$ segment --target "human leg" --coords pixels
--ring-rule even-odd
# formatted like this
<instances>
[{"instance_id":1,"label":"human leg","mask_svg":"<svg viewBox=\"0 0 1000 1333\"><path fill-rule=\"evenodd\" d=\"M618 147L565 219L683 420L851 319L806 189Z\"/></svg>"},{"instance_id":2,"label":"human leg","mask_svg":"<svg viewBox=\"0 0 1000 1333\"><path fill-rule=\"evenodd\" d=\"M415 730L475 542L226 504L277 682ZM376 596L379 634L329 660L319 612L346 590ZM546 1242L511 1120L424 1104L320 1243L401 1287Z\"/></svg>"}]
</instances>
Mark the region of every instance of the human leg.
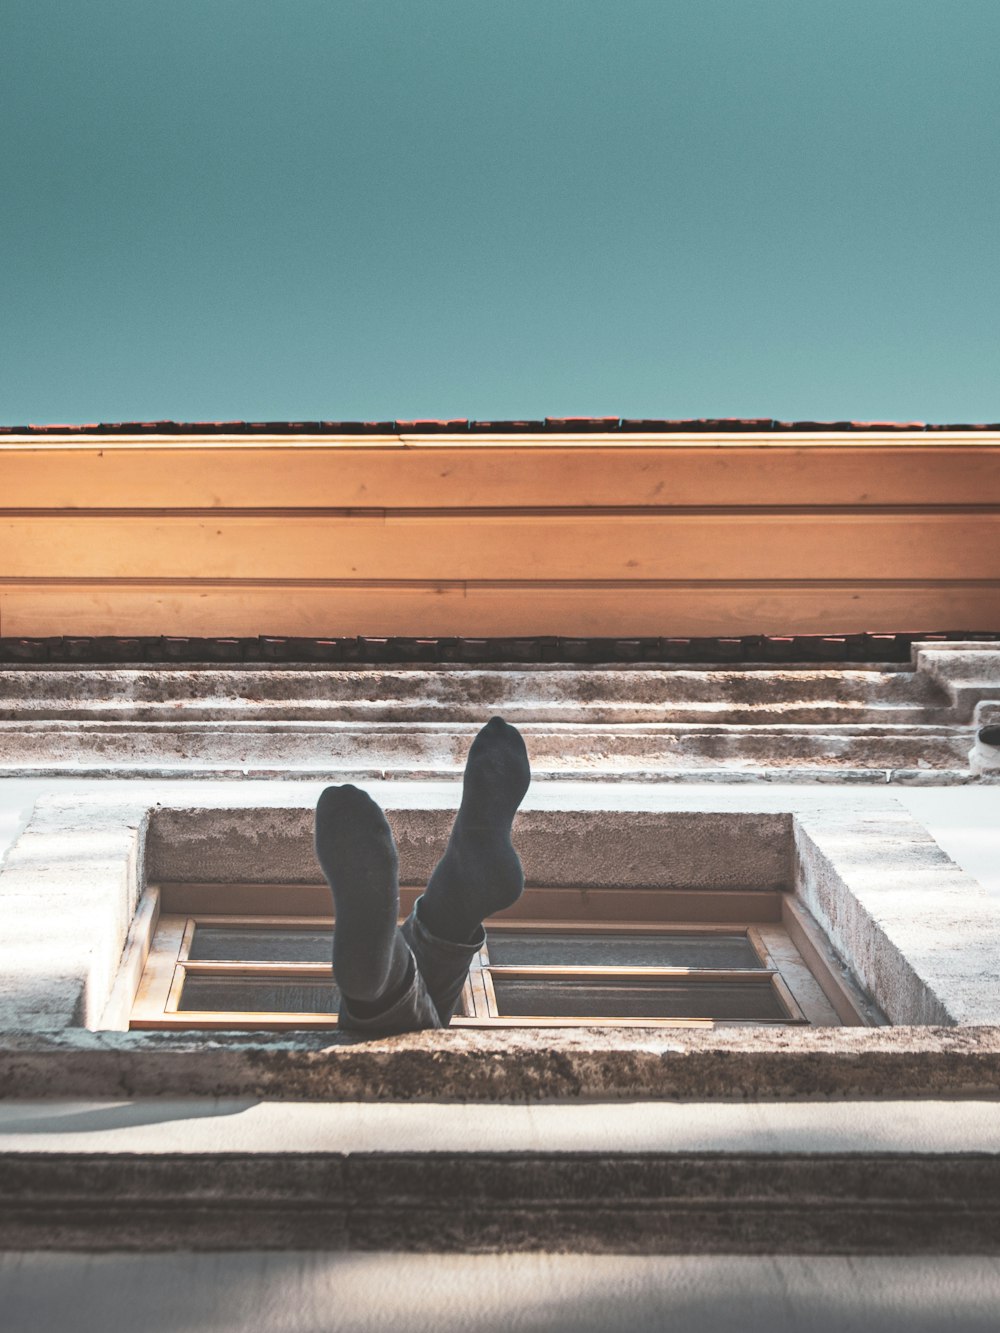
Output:
<instances>
[{"instance_id":1,"label":"human leg","mask_svg":"<svg viewBox=\"0 0 1000 1333\"><path fill-rule=\"evenodd\" d=\"M514 903L523 891L524 878L520 860L511 842L512 820L530 784L530 768L524 741L517 729L495 716L477 735L469 752L464 775L462 800L447 847L424 892L401 931L409 943L443 1023L447 1024L458 1002L469 963L485 940L482 921ZM459 970L462 950L469 954L464 970Z\"/></svg>"},{"instance_id":2,"label":"human leg","mask_svg":"<svg viewBox=\"0 0 1000 1333\"><path fill-rule=\"evenodd\" d=\"M341 991L357 1002L369 1003L401 988L411 967L406 947L396 930L398 914L398 859L392 834L381 808L364 792L350 784L328 788L321 794L316 811L316 852L335 901L334 973Z\"/></svg>"},{"instance_id":3,"label":"human leg","mask_svg":"<svg viewBox=\"0 0 1000 1333\"><path fill-rule=\"evenodd\" d=\"M379 806L365 793L350 785L325 789L316 810L316 851L335 900L334 971L342 996L340 1026L345 1030L383 1034L447 1025L456 1009L471 961L485 940L482 920L516 901L524 886L522 867L510 839L513 818L530 782L530 770L523 740L515 728L495 716L476 736L466 762L462 800L446 850L409 919L398 930L398 861L390 828Z\"/></svg>"},{"instance_id":4,"label":"human leg","mask_svg":"<svg viewBox=\"0 0 1000 1333\"><path fill-rule=\"evenodd\" d=\"M440 1021L419 974L411 950L398 929L398 860L392 834L381 808L365 793L350 784L326 789L321 795L316 810L315 841L318 860L333 894L335 907L333 970L342 997L339 1021L341 1029L381 1034L440 1026Z\"/></svg>"}]
</instances>

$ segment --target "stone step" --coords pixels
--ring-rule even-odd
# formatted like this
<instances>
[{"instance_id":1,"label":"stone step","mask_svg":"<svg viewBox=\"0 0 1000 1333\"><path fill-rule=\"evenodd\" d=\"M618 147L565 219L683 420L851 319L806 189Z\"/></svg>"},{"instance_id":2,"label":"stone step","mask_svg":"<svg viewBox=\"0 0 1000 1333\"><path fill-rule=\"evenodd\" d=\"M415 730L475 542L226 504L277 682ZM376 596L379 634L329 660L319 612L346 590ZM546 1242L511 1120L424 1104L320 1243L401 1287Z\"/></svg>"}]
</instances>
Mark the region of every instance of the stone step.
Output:
<instances>
[{"instance_id":1,"label":"stone step","mask_svg":"<svg viewBox=\"0 0 1000 1333\"><path fill-rule=\"evenodd\" d=\"M311 666L209 667L24 667L0 671L0 772L73 773L244 775L284 771L297 776L453 777L460 773L471 736L491 714L500 713L526 733L536 776L717 780L828 780L835 774L850 782L888 773L894 781L919 781L929 773L949 782L991 778L1000 768L973 734L1000 695L1000 656L991 644L914 644L912 666L818 667L564 666L414 666L317 669Z\"/></svg>"},{"instance_id":2,"label":"stone step","mask_svg":"<svg viewBox=\"0 0 1000 1333\"><path fill-rule=\"evenodd\" d=\"M267 770L282 767L324 775L339 772L449 777L461 774L477 722L415 723L402 728L386 723L174 722L170 723L50 722L0 723L2 765L85 765L137 767L184 763L197 767ZM814 767L884 771L888 769L940 770L966 768L974 737L971 728L910 725L773 725L750 727L723 724L565 725L523 724L522 729L535 775L645 777L657 773Z\"/></svg>"},{"instance_id":3,"label":"stone step","mask_svg":"<svg viewBox=\"0 0 1000 1333\"><path fill-rule=\"evenodd\" d=\"M813 1253L995 1252L1000 1218L997 1119L991 1102L704 1103L568 1104L522 1106L265 1103L135 1100L122 1104L11 1104L0 1127L0 1243L6 1249L357 1249L475 1251L551 1248L569 1252L658 1253L764 1252Z\"/></svg>"},{"instance_id":4,"label":"stone step","mask_svg":"<svg viewBox=\"0 0 1000 1333\"><path fill-rule=\"evenodd\" d=\"M209 721L236 717L249 721L417 722L422 720L477 721L492 712L501 712L512 722L606 723L655 722L791 723L945 721L952 711L946 691L921 674L903 670L704 670L629 668L573 670L555 668L475 670L443 667L434 669L306 670L174 670L152 669L1 671L0 676L0 720L45 719L153 722L164 720Z\"/></svg>"}]
</instances>

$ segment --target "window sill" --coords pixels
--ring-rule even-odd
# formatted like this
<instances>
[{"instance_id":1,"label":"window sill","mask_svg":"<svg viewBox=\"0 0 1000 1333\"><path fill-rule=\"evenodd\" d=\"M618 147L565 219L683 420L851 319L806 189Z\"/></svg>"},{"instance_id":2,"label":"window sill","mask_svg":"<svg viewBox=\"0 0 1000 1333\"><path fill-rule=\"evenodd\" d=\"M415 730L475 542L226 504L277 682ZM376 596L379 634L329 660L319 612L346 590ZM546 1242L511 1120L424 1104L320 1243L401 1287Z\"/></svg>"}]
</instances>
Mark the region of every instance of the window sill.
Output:
<instances>
[{"instance_id":1,"label":"window sill","mask_svg":"<svg viewBox=\"0 0 1000 1333\"><path fill-rule=\"evenodd\" d=\"M92 1032L81 1029L8 1035L0 1041L0 1084L10 1098L200 1096L337 1101L635 1099L847 1098L1000 1096L1000 1027L896 1027L872 1028L742 1028L654 1031L647 1028L423 1032L368 1040L337 1033L262 1033Z\"/></svg>"}]
</instances>

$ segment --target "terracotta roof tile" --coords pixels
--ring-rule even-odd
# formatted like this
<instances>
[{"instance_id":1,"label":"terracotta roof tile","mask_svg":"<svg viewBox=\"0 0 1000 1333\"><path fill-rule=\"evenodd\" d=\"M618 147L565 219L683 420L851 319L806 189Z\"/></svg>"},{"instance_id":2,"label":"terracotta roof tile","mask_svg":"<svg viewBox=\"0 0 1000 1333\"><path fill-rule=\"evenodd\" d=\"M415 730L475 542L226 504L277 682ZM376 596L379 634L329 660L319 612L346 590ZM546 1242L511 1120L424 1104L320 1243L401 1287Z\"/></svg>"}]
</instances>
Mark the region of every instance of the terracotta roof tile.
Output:
<instances>
[{"instance_id":1,"label":"terracotta roof tile","mask_svg":"<svg viewBox=\"0 0 1000 1333\"><path fill-rule=\"evenodd\" d=\"M929 431L1000 431L1000 422L992 423L977 423L927 424L925 429Z\"/></svg>"},{"instance_id":2,"label":"terracotta roof tile","mask_svg":"<svg viewBox=\"0 0 1000 1333\"><path fill-rule=\"evenodd\" d=\"M622 431L647 432L671 432L678 433L701 432L720 432L731 433L748 431L771 431L775 426L773 419L758 418L740 419L728 418L724 419L623 419L621 426Z\"/></svg>"},{"instance_id":3,"label":"terracotta roof tile","mask_svg":"<svg viewBox=\"0 0 1000 1333\"><path fill-rule=\"evenodd\" d=\"M827 431L836 432L859 431L921 431L926 429L926 423L917 421L905 422L843 420L839 421L775 421L774 428L779 431Z\"/></svg>"},{"instance_id":4,"label":"terracotta roof tile","mask_svg":"<svg viewBox=\"0 0 1000 1333\"><path fill-rule=\"evenodd\" d=\"M947 431L1000 431L1000 423L941 423L870 421L783 421L767 418L721 418L673 419L620 418L607 416L488 421L469 419L420 419L387 421L280 421L258 422L234 421L198 422L167 421L8 425L0 427L0 435L78 435L89 436L154 434L187 435L315 435L319 434L470 433L691 433Z\"/></svg>"},{"instance_id":5,"label":"terracotta roof tile","mask_svg":"<svg viewBox=\"0 0 1000 1333\"><path fill-rule=\"evenodd\" d=\"M398 432L414 433L458 433L468 429L470 422L466 419L418 419L414 420L399 420L395 421L395 427Z\"/></svg>"},{"instance_id":6,"label":"terracotta roof tile","mask_svg":"<svg viewBox=\"0 0 1000 1333\"><path fill-rule=\"evenodd\" d=\"M861 633L838 635L753 635L738 637L655 637L630 639L537 637L451 638L359 638L264 635L252 638L175 636L0 638L0 663L44 662L90 663L147 661L226 662L295 661L337 663L430 661L451 662L606 662L618 660L656 662L908 661L913 640L970 640L997 644L1000 635L980 632L938 631L889 634Z\"/></svg>"},{"instance_id":7,"label":"terracotta roof tile","mask_svg":"<svg viewBox=\"0 0 1000 1333\"><path fill-rule=\"evenodd\" d=\"M473 420L469 424L469 429L474 432L481 433L529 433L540 432L545 429L545 420L510 420L488 421Z\"/></svg>"},{"instance_id":8,"label":"terracotta roof tile","mask_svg":"<svg viewBox=\"0 0 1000 1333\"><path fill-rule=\"evenodd\" d=\"M596 417L545 418L545 427L546 431L569 432L608 432L617 431L620 426L620 417Z\"/></svg>"}]
</instances>

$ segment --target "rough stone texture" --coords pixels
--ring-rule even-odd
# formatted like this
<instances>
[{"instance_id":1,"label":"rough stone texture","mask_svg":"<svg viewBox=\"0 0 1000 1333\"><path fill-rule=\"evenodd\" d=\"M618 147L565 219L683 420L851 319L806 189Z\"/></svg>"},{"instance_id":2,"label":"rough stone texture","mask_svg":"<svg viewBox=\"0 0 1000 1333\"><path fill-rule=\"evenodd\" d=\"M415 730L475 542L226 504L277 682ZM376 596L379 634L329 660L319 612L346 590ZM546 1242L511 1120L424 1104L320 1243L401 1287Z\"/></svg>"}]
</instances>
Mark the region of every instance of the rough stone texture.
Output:
<instances>
[{"instance_id":1,"label":"rough stone texture","mask_svg":"<svg viewBox=\"0 0 1000 1333\"><path fill-rule=\"evenodd\" d=\"M394 1155L232 1155L183 1158L132 1154L129 1159L18 1154L1 1156L0 1243L4 1249L344 1248L445 1251L542 1249L622 1253L914 1253L997 1253L1000 1247L1000 1158L969 1155L891 1157L708 1155L657 1154L602 1156L587 1154L400 1154Z\"/></svg>"},{"instance_id":2,"label":"rough stone texture","mask_svg":"<svg viewBox=\"0 0 1000 1333\"><path fill-rule=\"evenodd\" d=\"M524 729L536 776L692 780L882 780L901 782L976 780L982 769L968 762L973 706L1000 693L1000 654L994 644L914 644L915 668L780 668L746 665L737 669L639 665L614 667L364 667L324 670L307 667L174 668L170 667L0 669L0 735L5 755L0 771L108 775L253 775L430 777L460 774L471 736L490 713L499 711Z\"/></svg>"},{"instance_id":3,"label":"rough stone texture","mask_svg":"<svg viewBox=\"0 0 1000 1333\"><path fill-rule=\"evenodd\" d=\"M978 704L974 712L975 739L969 755L970 770L983 781L1000 781L1000 746L987 746L979 739L978 732L980 728L1000 724L1000 699L993 701L985 701Z\"/></svg>"},{"instance_id":4,"label":"rough stone texture","mask_svg":"<svg viewBox=\"0 0 1000 1333\"><path fill-rule=\"evenodd\" d=\"M77 803L42 802L6 857L0 875L0 1029L7 1031L48 1030L72 1023L96 1027L110 992L143 882L147 806L88 804L83 815Z\"/></svg>"},{"instance_id":5,"label":"rough stone texture","mask_svg":"<svg viewBox=\"0 0 1000 1333\"><path fill-rule=\"evenodd\" d=\"M460 1250L538 1248L645 1253L786 1250L795 1252L998 1249L1000 1243L1000 1129L993 1102L687 1103L468 1107L460 1104L325 1107L294 1103L205 1101L7 1104L0 1108L0 1246L122 1248L230 1246Z\"/></svg>"},{"instance_id":6,"label":"rough stone texture","mask_svg":"<svg viewBox=\"0 0 1000 1333\"><path fill-rule=\"evenodd\" d=\"M796 890L832 943L893 1024L996 1024L1000 1020L1000 906L950 860L922 826L903 813L887 813L872 819L830 814L803 814L795 816Z\"/></svg>"},{"instance_id":7,"label":"rough stone texture","mask_svg":"<svg viewBox=\"0 0 1000 1333\"><path fill-rule=\"evenodd\" d=\"M440 664L430 667L369 667L328 670L261 666L243 669L145 667L0 669L0 719L19 723L45 720L146 723L184 721L392 723L423 724L446 721L480 724L485 712L500 710L515 723L629 724L704 721L739 723L823 723L948 722L951 711L946 690L921 673L899 668L778 668L747 665L737 669L645 666L587 667L463 667Z\"/></svg>"},{"instance_id":8,"label":"rough stone texture","mask_svg":"<svg viewBox=\"0 0 1000 1333\"><path fill-rule=\"evenodd\" d=\"M0 1046L0 1083L7 1096L22 1098L199 1096L333 1101L602 1099L606 1100L859 1097L1000 1097L1000 1028L882 1027L689 1030L606 1029L425 1032L365 1041L340 1033L227 1034L60 1031L3 1036Z\"/></svg>"},{"instance_id":9,"label":"rough stone texture","mask_svg":"<svg viewBox=\"0 0 1000 1333\"><path fill-rule=\"evenodd\" d=\"M528 881L536 885L649 886L774 889L788 886L791 869L791 817L785 813L697 812L672 811L613 814L604 811L521 811L515 823L515 839ZM314 883L321 879L312 848L313 811L297 809L156 809L152 811L148 845L149 880ZM386 811L399 849L401 879L409 884L426 880L443 852L454 816L453 811L393 809Z\"/></svg>"},{"instance_id":10,"label":"rough stone texture","mask_svg":"<svg viewBox=\"0 0 1000 1333\"><path fill-rule=\"evenodd\" d=\"M910 652L918 671L946 693L960 719L969 719L977 702L1000 696L1000 651L995 644L956 641L949 643L914 642Z\"/></svg>"},{"instance_id":11,"label":"rough stone texture","mask_svg":"<svg viewBox=\"0 0 1000 1333\"><path fill-rule=\"evenodd\" d=\"M193 772L278 773L287 770L298 775L375 774L400 778L459 775L479 723L401 723L397 729L384 724L308 722L191 722L180 719L171 723L0 723L5 752L22 772L129 773ZM591 724L563 729L544 724L521 723L536 777L567 775L604 779L618 775L633 780L662 773L700 778L703 773L742 772L758 779L762 771L811 770L818 775L831 770L957 772L965 769L971 728L908 724L778 724L761 720L751 725L718 723L711 719L679 724L616 725Z\"/></svg>"},{"instance_id":12,"label":"rough stone texture","mask_svg":"<svg viewBox=\"0 0 1000 1333\"><path fill-rule=\"evenodd\" d=\"M890 783L895 787L959 787L992 780L969 769L966 754L970 734L953 742L963 755L961 766L945 768L841 767L826 762L798 765L705 765L675 767L645 767L613 773L613 781L637 786L655 784L712 786L757 785L815 785L845 787L880 787ZM401 784L454 781L461 777L461 768L388 768L384 767L334 768L319 762L286 767L273 764L218 765L209 762L198 764L183 758L174 762L159 760L154 764L133 764L114 761L63 765L56 761L20 765L6 772L34 781L50 779L72 779L105 781L205 779L227 781L288 780L325 783L362 782L367 785L388 780ZM537 764L533 770L534 781L604 784L609 775L596 768L539 770Z\"/></svg>"}]
</instances>

